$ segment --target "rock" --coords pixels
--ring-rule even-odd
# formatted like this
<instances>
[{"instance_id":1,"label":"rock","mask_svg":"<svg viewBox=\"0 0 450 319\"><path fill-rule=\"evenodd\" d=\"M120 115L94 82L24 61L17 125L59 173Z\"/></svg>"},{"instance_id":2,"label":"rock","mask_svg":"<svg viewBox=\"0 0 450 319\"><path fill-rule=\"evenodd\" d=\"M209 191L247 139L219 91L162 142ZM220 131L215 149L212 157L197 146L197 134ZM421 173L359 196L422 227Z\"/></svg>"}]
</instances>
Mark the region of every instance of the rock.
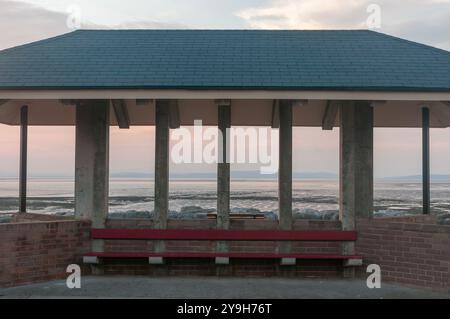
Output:
<instances>
[{"instance_id":1,"label":"rock","mask_svg":"<svg viewBox=\"0 0 450 319\"><path fill-rule=\"evenodd\" d=\"M306 208L302 210L295 209L293 213L293 219L314 219L314 220L318 219L322 219L321 213L318 211L314 209L308 208Z\"/></svg>"},{"instance_id":2,"label":"rock","mask_svg":"<svg viewBox=\"0 0 450 319\"><path fill-rule=\"evenodd\" d=\"M74 212L56 212L55 215L60 216L74 216Z\"/></svg>"},{"instance_id":3,"label":"rock","mask_svg":"<svg viewBox=\"0 0 450 319\"><path fill-rule=\"evenodd\" d=\"M374 212L373 217L377 218L388 217L393 217L406 216L411 215L410 213L402 211L386 210L382 210Z\"/></svg>"},{"instance_id":4,"label":"rock","mask_svg":"<svg viewBox=\"0 0 450 319\"><path fill-rule=\"evenodd\" d=\"M266 219L271 220L278 220L278 217L276 213L271 211L267 211L269 212L262 212L264 215Z\"/></svg>"},{"instance_id":5,"label":"rock","mask_svg":"<svg viewBox=\"0 0 450 319\"><path fill-rule=\"evenodd\" d=\"M328 211L323 211L321 212L322 216L322 219L327 220L339 220L339 212L335 210L330 210Z\"/></svg>"},{"instance_id":6,"label":"rock","mask_svg":"<svg viewBox=\"0 0 450 319\"><path fill-rule=\"evenodd\" d=\"M441 225L450 225L450 212L446 212L448 213L443 213L437 216L437 223Z\"/></svg>"},{"instance_id":7,"label":"rock","mask_svg":"<svg viewBox=\"0 0 450 319\"><path fill-rule=\"evenodd\" d=\"M205 210L201 207L197 206L186 206L181 208L180 213L185 214L199 213L203 213L204 211Z\"/></svg>"},{"instance_id":8,"label":"rock","mask_svg":"<svg viewBox=\"0 0 450 319\"><path fill-rule=\"evenodd\" d=\"M230 211L235 214L256 214L260 213L260 210L253 208L248 208L236 207L232 207Z\"/></svg>"},{"instance_id":9,"label":"rock","mask_svg":"<svg viewBox=\"0 0 450 319\"><path fill-rule=\"evenodd\" d=\"M133 218L152 219L154 216L154 212L144 211L130 211L126 212L118 212L110 213L108 217L113 219L116 218L118 219Z\"/></svg>"},{"instance_id":10,"label":"rock","mask_svg":"<svg viewBox=\"0 0 450 319\"><path fill-rule=\"evenodd\" d=\"M450 225L450 218L445 218L443 219L439 219L437 222L438 224L443 225Z\"/></svg>"},{"instance_id":11,"label":"rock","mask_svg":"<svg viewBox=\"0 0 450 319\"><path fill-rule=\"evenodd\" d=\"M10 223L12 220L12 216L0 216L0 224L3 223Z\"/></svg>"}]
</instances>

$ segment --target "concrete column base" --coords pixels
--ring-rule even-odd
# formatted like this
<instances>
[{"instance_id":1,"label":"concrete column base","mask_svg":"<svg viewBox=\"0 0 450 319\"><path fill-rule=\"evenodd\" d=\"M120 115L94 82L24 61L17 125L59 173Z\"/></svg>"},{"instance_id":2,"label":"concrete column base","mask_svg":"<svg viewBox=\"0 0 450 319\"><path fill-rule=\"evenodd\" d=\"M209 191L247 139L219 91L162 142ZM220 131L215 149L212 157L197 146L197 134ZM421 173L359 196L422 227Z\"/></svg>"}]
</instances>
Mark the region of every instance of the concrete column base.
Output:
<instances>
[{"instance_id":1,"label":"concrete column base","mask_svg":"<svg viewBox=\"0 0 450 319\"><path fill-rule=\"evenodd\" d=\"M284 266L289 265L296 265L296 259L294 258L282 258L280 262L280 265Z\"/></svg>"},{"instance_id":2,"label":"concrete column base","mask_svg":"<svg viewBox=\"0 0 450 319\"><path fill-rule=\"evenodd\" d=\"M83 263L86 264L100 264L101 262L100 258L99 258L95 256L83 256Z\"/></svg>"},{"instance_id":3,"label":"concrete column base","mask_svg":"<svg viewBox=\"0 0 450 319\"><path fill-rule=\"evenodd\" d=\"M149 264L159 265L164 264L164 260L163 257L149 257L148 260Z\"/></svg>"},{"instance_id":4,"label":"concrete column base","mask_svg":"<svg viewBox=\"0 0 450 319\"><path fill-rule=\"evenodd\" d=\"M363 264L363 263L362 259L351 259L344 261L344 267L349 267L362 266Z\"/></svg>"},{"instance_id":5,"label":"concrete column base","mask_svg":"<svg viewBox=\"0 0 450 319\"><path fill-rule=\"evenodd\" d=\"M215 264L222 265L228 265L229 263L229 257L216 257L215 260Z\"/></svg>"}]
</instances>

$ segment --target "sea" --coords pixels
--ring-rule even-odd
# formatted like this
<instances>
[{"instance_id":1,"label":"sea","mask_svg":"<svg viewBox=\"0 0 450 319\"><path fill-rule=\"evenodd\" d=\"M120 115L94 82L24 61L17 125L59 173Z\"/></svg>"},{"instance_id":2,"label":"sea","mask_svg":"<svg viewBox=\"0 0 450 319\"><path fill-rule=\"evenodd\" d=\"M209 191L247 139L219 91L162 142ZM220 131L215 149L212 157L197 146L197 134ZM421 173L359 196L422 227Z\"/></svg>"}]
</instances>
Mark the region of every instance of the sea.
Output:
<instances>
[{"instance_id":1,"label":"sea","mask_svg":"<svg viewBox=\"0 0 450 319\"><path fill-rule=\"evenodd\" d=\"M28 212L44 214L73 215L74 211L74 180L57 178L49 179L31 178L28 183ZM420 182L410 181L377 181L374 185L374 208L376 215L389 216L420 214L422 202L422 188ZM152 212L154 207L154 185L152 180L135 178L111 178L110 182L109 215L119 214L123 216ZM339 181L335 180L293 180L293 213L319 216L331 212L338 212ZM231 180L231 211L237 213L254 212L263 212L277 214L278 206L277 180L242 180ZM196 211L214 212L216 208L216 180L170 180L169 210L181 214ZM1 178L0 183L0 214L9 214L17 211L18 203L18 179ZM450 182L436 182L431 184L431 210L435 213L450 212Z\"/></svg>"}]
</instances>

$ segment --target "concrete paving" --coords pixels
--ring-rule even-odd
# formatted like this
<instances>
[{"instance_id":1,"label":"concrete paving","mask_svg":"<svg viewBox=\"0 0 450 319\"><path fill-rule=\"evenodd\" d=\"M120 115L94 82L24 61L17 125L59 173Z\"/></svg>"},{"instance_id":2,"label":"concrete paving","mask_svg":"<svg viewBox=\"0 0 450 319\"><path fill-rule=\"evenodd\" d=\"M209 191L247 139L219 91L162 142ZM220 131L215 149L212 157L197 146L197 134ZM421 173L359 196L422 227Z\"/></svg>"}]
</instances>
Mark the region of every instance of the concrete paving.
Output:
<instances>
[{"instance_id":1,"label":"concrete paving","mask_svg":"<svg viewBox=\"0 0 450 319\"><path fill-rule=\"evenodd\" d=\"M152 298L162 298L166 299L177 298L212 298L216 299L227 298L235 299L246 298L281 298L285 299L298 298L308 298L341 299L345 298L368 299L427 298L450 298L448 294L441 294L384 283L380 289L368 289L364 280L329 280L307 279L269 278L229 278L199 277L179 278L175 277L165 278L155 278L134 276L130 277L112 276L91 276L82 278L80 289L68 289L65 281L55 281L17 287L0 289L0 298Z\"/></svg>"}]
</instances>

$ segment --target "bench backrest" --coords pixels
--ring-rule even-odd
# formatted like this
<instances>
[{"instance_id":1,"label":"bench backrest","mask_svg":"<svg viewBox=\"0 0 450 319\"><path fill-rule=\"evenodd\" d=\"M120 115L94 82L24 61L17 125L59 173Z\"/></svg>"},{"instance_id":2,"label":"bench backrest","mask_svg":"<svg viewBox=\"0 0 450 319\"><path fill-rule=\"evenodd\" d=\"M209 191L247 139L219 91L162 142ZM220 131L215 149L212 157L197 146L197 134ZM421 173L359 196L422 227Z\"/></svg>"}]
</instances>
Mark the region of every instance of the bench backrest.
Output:
<instances>
[{"instance_id":1,"label":"bench backrest","mask_svg":"<svg viewBox=\"0 0 450 319\"><path fill-rule=\"evenodd\" d=\"M149 229L91 229L91 237L94 239L112 239L151 240L222 240L245 241L356 241L358 232L354 231L325 230L321 231L306 231L266 230L222 230L218 229L202 230L172 229L165 230Z\"/></svg>"}]
</instances>

